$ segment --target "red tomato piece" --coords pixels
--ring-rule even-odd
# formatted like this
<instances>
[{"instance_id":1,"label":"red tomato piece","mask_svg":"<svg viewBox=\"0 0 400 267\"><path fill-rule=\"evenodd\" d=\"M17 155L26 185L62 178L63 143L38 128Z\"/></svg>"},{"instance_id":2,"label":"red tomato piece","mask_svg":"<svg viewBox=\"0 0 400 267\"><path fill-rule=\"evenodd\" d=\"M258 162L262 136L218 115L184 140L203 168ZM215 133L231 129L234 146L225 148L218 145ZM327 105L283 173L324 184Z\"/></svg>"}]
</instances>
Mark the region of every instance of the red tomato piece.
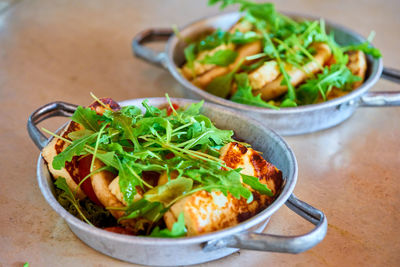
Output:
<instances>
[{"instance_id":1,"label":"red tomato piece","mask_svg":"<svg viewBox=\"0 0 400 267\"><path fill-rule=\"evenodd\" d=\"M173 108L172 110L171 106L168 106L167 111L167 115L170 116L173 112ZM179 105L174 103L172 103L172 106L176 111L179 107Z\"/></svg>"},{"instance_id":2,"label":"red tomato piece","mask_svg":"<svg viewBox=\"0 0 400 267\"><path fill-rule=\"evenodd\" d=\"M79 179L78 183L84 179L90 172L90 167L92 159L92 155L88 155L88 156L81 158L78 162L79 175ZM81 188L88 198L95 203L100 206L103 206L99 200L98 199L93 189L91 181L91 178L89 177L81 184Z\"/></svg>"}]
</instances>

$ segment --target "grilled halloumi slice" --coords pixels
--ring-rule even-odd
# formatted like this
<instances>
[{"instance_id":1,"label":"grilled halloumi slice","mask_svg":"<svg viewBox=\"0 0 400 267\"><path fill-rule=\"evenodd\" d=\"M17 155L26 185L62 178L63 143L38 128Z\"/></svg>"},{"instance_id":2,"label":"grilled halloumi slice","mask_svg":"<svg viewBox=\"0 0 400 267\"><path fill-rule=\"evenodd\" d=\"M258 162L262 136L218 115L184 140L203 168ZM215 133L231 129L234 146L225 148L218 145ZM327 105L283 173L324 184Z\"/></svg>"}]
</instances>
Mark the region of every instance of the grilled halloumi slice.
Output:
<instances>
[{"instance_id":1,"label":"grilled halloumi slice","mask_svg":"<svg viewBox=\"0 0 400 267\"><path fill-rule=\"evenodd\" d=\"M234 50L235 46L231 43L229 44L222 44L215 48L211 50L202 51L197 55L196 59L193 64L193 69L191 68L186 64L183 66L182 71L181 69L183 75L188 79L192 79L197 76L201 75L210 70L216 67L216 65L214 64L208 64L200 62L206 58L206 56L210 56L214 55L217 51L224 50Z\"/></svg>"},{"instance_id":2,"label":"grilled halloumi slice","mask_svg":"<svg viewBox=\"0 0 400 267\"><path fill-rule=\"evenodd\" d=\"M80 180L80 176L78 166L79 157L74 156L70 162L66 162L64 167L60 170L55 170L52 165L54 157L62 152L69 144L69 143L63 140L57 138L53 138L53 139L47 146L43 148L42 155L48 166L48 169L55 179L59 177L65 178L68 185L72 192L76 192L76 197L83 200L86 196L82 189L77 187ZM60 135L65 139L71 140L69 139L68 134L75 131L83 130L85 128L79 124L75 122L71 121ZM119 105L114 101L110 98L101 98L102 103L106 105L107 109L111 109L115 110L120 109ZM105 111L105 107L96 101L88 106L97 112L97 114L101 114Z\"/></svg>"},{"instance_id":3,"label":"grilled halloumi slice","mask_svg":"<svg viewBox=\"0 0 400 267\"><path fill-rule=\"evenodd\" d=\"M76 197L79 199L84 199L86 196L84 192L79 188L77 183L80 180L78 166L78 157L73 157L70 162L66 162L64 167L59 170L54 169L52 164L54 157L61 153L69 144L65 141L57 138L53 138L49 144L43 148L42 152L42 156L46 162L49 170L55 179L62 177L66 179L66 182L72 192L76 192ZM84 128L76 122L70 122L62 133L59 135L68 140L68 134L74 131L82 130Z\"/></svg>"},{"instance_id":4,"label":"grilled halloumi slice","mask_svg":"<svg viewBox=\"0 0 400 267\"><path fill-rule=\"evenodd\" d=\"M242 168L241 173L258 177L261 182L267 185L274 195L273 197L262 195L255 191L253 191L254 200L249 204L245 198L237 199L228 193L226 197L219 191L214 192L200 191L188 196L174 204L164 216L164 220L168 228L171 229L174 222L176 222L180 213L183 212L188 235L191 236L210 232L235 225L253 216L265 208L272 202L279 192L282 185L282 173L274 166L266 161L254 150L237 143L229 143L222 148L220 158L224 160L229 167L234 168Z\"/></svg>"},{"instance_id":5,"label":"grilled halloumi slice","mask_svg":"<svg viewBox=\"0 0 400 267\"><path fill-rule=\"evenodd\" d=\"M261 89L262 87L268 83L273 81L274 80L278 77L280 73L278 65L276 61L272 60L266 62L261 66L255 70L249 73L248 77L249 79L250 84L253 90Z\"/></svg>"},{"instance_id":6,"label":"grilled halloumi slice","mask_svg":"<svg viewBox=\"0 0 400 267\"><path fill-rule=\"evenodd\" d=\"M206 64L199 62L207 56L211 56L215 54L218 50L235 50L236 46L231 43L227 44L222 44L215 48L211 50L203 51L198 54L194 62L193 69L188 67L187 63L180 69L185 78L189 80L193 79L215 68L219 68L214 64ZM234 24L229 31L229 33L233 33L237 31L244 33L249 31L254 27L251 23L245 20L241 20ZM217 73L222 73L220 69Z\"/></svg>"},{"instance_id":7,"label":"grilled halloumi slice","mask_svg":"<svg viewBox=\"0 0 400 267\"><path fill-rule=\"evenodd\" d=\"M246 44L238 48L237 53L238 51L238 55L235 60L235 61L228 66L224 67L218 66L200 76L193 79L192 83L199 87L204 89L212 80L220 76L227 74L240 64L244 58L258 53L262 51L262 45L261 41L254 41L256 42Z\"/></svg>"},{"instance_id":8,"label":"grilled halloumi slice","mask_svg":"<svg viewBox=\"0 0 400 267\"><path fill-rule=\"evenodd\" d=\"M358 50L356 51L351 51L347 52L349 59L347 66L353 74L354 75L358 76L362 79L361 80L353 83L353 89L355 89L360 86L363 82L365 78L367 67L367 60L365 55L362 51Z\"/></svg>"},{"instance_id":9,"label":"grilled halloumi slice","mask_svg":"<svg viewBox=\"0 0 400 267\"><path fill-rule=\"evenodd\" d=\"M306 64L301 68L297 68L293 66L287 69L288 74L290 77L290 81L293 86L296 86L303 82L306 78L322 69L321 66L324 66L326 62L330 59L332 52L328 45L324 43L315 43L314 46L316 50L316 54L313 56L314 60ZM267 83L264 87L259 90L255 90L255 95L260 93L263 100L267 101L273 99L282 95L287 92L288 89L287 86L282 84L284 78L282 73L278 78L271 82Z\"/></svg>"},{"instance_id":10,"label":"grilled halloumi slice","mask_svg":"<svg viewBox=\"0 0 400 267\"><path fill-rule=\"evenodd\" d=\"M359 87L364 81L367 69L367 60L365 55L362 51L356 50L358 51L350 51L346 52L349 58L347 65L346 65L352 73L354 75L358 76L362 79L361 80L353 83L352 88L353 90ZM349 93L347 92L349 91L342 90L334 87L329 93L328 91L327 98L328 100L343 96ZM321 98L320 96L317 102L323 102L322 96Z\"/></svg>"}]
</instances>

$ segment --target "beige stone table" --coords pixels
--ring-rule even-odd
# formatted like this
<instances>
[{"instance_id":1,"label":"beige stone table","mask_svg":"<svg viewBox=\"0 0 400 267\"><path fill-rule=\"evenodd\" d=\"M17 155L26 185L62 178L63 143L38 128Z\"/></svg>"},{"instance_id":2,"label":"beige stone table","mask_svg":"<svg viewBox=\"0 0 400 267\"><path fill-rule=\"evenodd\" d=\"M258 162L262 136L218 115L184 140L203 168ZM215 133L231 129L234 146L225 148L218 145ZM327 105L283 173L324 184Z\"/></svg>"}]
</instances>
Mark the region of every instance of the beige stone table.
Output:
<instances>
[{"instance_id":1,"label":"beige stone table","mask_svg":"<svg viewBox=\"0 0 400 267\"><path fill-rule=\"evenodd\" d=\"M37 186L35 172L38 150L29 139L25 126L29 114L38 107L52 101L59 100L85 105L90 101L89 91L99 96L110 96L117 100L141 97L161 96L166 92L173 96L182 96L182 89L167 72L132 57L130 43L134 34L145 28L157 26L183 25L194 19L219 12L216 7L208 8L205 1L193 0L140 0L109 1L1 0L0 6L0 266L22 266L25 261L35 266L129 266L130 264L113 259L91 249L74 236L65 223L46 203ZM286 138L296 154L299 165L299 179L294 192L300 198L325 212L329 221L328 233L324 241L313 249L298 255L281 254L244 251L204 266L400 266L400 108L362 108L341 125L316 133ZM280 10L318 15L347 26L365 36L372 30L376 31L375 45L381 49L386 66L400 68L400 1L396 0L333 0L329 1L311 0L275 1ZM284 206L272 218L265 232L279 234L301 234L312 227ZM380 80L372 90L400 90L400 86ZM53 130L65 120L55 119L41 124Z\"/></svg>"}]
</instances>

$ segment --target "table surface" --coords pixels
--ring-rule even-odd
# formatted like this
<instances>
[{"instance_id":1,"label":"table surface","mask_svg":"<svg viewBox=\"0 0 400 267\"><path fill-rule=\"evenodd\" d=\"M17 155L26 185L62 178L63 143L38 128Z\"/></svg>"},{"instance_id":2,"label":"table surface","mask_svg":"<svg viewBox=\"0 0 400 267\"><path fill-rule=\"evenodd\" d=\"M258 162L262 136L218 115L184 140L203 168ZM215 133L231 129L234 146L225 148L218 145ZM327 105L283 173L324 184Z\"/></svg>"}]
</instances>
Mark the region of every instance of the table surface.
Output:
<instances>
[{"instance_id":1,"label":"table surface","mask_svg":"<svg viewBox=\"0 0 400 267\"><path fill-rule=\"evenodd\" d=\"M69 229L65 223L47 204L41 194L36 181L36 163L39 152L28 136L25 125L29 114L41 105L57 100L85 105L91 101L89 91L99 96L109 96L117 100L145 97L162 96L165 92L178 97L183 95L183 90L167 71L145 63L133 57L130 45L133 36L141 30L151 27L183 25L194 19L219 12L217 7L207 7L206 1L155 1L105 1L2 0L0 5L0 165L2 170L0 185L0 266L22 266L25 261L34 266L124 266L131 265L101 254L82 243ZM306 252L296 255L244 251L202 266L372 266L400 266L400 171L400 107L387 108L361 108L348 120L336 127L315 133L285 138L296 154L299 166L299 178L294 192L299 198L324 211L329 223L327 236L320 244ZM277 8L282 11L313 14L349 27L366 37L372 29L376 31L375 45L382 50L386 67L400 68L400 15L400 1L358 0L354 1L338 0L327 1L301 0L276 1ZM265 232L277 234L293 235L307 232L313 227L284 206L273 215ZM400 90L399 85L381 80L371 90L378 91ZM59 118L41 123L44 127L54 130L66 119Z\"/></svg>"}]
</instances>

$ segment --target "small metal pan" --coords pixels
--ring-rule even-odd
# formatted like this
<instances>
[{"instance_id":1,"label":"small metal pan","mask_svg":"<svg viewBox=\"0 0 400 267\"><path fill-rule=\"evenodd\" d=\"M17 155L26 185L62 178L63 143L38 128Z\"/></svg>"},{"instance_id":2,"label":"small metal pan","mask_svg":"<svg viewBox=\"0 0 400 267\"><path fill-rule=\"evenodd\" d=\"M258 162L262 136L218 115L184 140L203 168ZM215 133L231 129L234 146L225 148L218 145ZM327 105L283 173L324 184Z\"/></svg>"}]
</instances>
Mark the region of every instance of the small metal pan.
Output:
<instances>
[{"instance_id":1,"label":"small metal pan","mask_svg":"<svg viewBox=\"0 0 400 267\"><path fill-rule=\"evenodd\" d=\"M182 76L178 70L185 61L183 51L187 44L182 39L193 39L203 33L218 28L226 30L239 20L242 14L238 12L232 12L209 17L196 21L184 27L180 31L181 39L176 38L171 29L149 29L141 32L134 37L132 44L133 52L138 57L152 64L166 68L185 89L185 95L191 98L204 99L247 114L283 135L292 135L308 133L328 128L338 124L350 117L358 107L369 107L400 106L400 92L368 92L371 88L381 77L395 82L400 83L400 71L392 69L383 68L382 59L375 59L368 56L368 67L367 76L362 86L346 95L323 103L301 106L293 108L283 108L279 110L275 110L236 103L231 101L211 94L194 85ZM358 34L348 29L330 22L326 22L327 32L333 31L337 42L342 45L364 42L364 38ZM145 46L145 42L162 41L168 41L164 52L156 52ZM287 14L292 18L298 21L306 19L319 19L308 16Z\"/></svg>"},{"instance_id":2,"label":"small metal pan","mask_svg":"<svg viewBox=\"0 0 400 267\"><path fill-rule=\"evenodd\" d=\"M203 235L173 239L169 238L155 238L123 235L109 232L89 225L76 218L63 208L57 201L54 195L54 188L52 178L40 153L37 164L37 177L40 190L48 203L67 223L72 231L84 242L96 250L112 257L129 262L147 265L158 266L184 265L201 263L221 258L242 249L290 253L299 253L307 250L318 244L325 237L327 229L327 220L324 213L297 199L293 194L298 172L296 159L292 151L281 137L260 123L246 116L237 114L218 105L205 103L201 112L209 117L219 127L225 129L233 129L236 135L250 143L257 150L263 152L263 157L279 168L283 174L284 183L281 193L272 204L255 216L233 227ZM278 210L283 204L308 221L315 225L314 229L307 234L296 236L285 236L266 234L262 233L268 222L270 216ZM61 102L55 102L46 105L33 112L28 121L27 127L31 138L38 148L42 149L52 139L47 139L37 127L38 123L51 117L58 116L70 117L77 106ZM149 104L156 106L163 106L167 104L165 98L149 98ZM193 100L175 98L171 100L181 106L192 104ZM140 106L143 99L122 101L121 105L133 105Z\"/></svg>"}]
</instances>

